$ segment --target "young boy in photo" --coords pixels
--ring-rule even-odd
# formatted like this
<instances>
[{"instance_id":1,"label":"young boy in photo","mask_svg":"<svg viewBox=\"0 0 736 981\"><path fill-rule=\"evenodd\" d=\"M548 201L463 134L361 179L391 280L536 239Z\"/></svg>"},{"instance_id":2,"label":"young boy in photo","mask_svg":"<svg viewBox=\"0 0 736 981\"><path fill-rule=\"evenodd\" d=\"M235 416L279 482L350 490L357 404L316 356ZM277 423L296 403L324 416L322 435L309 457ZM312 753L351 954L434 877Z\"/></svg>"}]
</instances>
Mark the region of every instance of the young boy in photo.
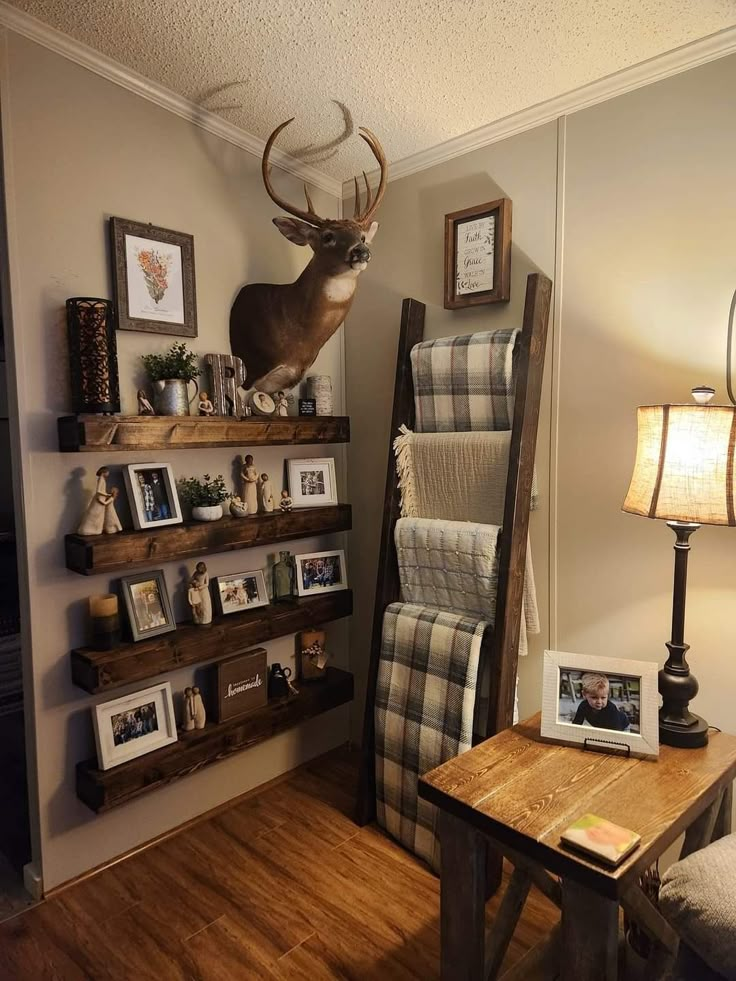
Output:
<instances>
[{"instance_id":1,"label":"young boy in photo","mask_svg":"<svg viewBox=\"0 0 736 981\"><path fill-rule=\"evenodd\" d=\"M582 676L582 691L583 699L579 705L572 723L579 726L586 722L592 726L598 728L620 731L628 730L630 726L628 716L609 700L609 684L608 679L604 674L587 673Z\"/></svg>"}]
</instances>

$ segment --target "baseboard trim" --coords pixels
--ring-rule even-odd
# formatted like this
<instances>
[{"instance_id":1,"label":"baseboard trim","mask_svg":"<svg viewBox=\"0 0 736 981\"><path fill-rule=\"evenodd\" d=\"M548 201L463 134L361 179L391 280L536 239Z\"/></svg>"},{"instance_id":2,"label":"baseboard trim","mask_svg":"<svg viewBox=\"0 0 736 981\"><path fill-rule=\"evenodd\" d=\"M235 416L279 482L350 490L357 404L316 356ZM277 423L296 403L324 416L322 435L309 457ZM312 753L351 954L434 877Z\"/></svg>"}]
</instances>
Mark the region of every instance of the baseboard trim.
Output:
<instances>
[{"instance_id":1,"label":"baseboard trim","mask_svg":"<svg viewBox=\"0 0 736 981\"><path fill-rule=\"evenodd\" d=\"M23 867L23 878L24 888L35 901L41 901L44 897L42 876L34 863L30 862Z\"/></svg>"}]
</instances>

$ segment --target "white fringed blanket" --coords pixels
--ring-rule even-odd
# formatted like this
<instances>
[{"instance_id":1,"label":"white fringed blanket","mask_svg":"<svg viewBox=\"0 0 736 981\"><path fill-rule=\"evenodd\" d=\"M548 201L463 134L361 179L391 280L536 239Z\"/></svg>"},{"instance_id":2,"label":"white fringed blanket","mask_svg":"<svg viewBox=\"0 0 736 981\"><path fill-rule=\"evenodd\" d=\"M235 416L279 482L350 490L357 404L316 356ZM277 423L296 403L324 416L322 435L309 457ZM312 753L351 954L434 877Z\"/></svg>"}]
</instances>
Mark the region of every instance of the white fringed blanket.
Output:
<instances>
[{"instance_id":1,"label":"white fringed blanket","mask_svg":"<svg viewBox=\"0 0 736 981\"><path fill-rule=\"evenodd\" d=\"M488 622L414 604L393 603L387 608L384 617L375 706L375 756L378 824L407 848L439 870L439 844L436 833L436 809L418 796L418 778L433 768L471 748L476 689L481 642Z\"/></svg>"},{"instance_id":2,"label":"white fringed blanket","mask_svg":"<svg viewBox=\"0 0 736 981\"><path fill-rule=\"evenodd\" d=\"M394 445L401 498L401 516L477 522L494 525L502 525L509 458L511 432L415 433L402 426ZM532 487L532 510L537 506L536 477Z\"/></svg>"}]
</instances>

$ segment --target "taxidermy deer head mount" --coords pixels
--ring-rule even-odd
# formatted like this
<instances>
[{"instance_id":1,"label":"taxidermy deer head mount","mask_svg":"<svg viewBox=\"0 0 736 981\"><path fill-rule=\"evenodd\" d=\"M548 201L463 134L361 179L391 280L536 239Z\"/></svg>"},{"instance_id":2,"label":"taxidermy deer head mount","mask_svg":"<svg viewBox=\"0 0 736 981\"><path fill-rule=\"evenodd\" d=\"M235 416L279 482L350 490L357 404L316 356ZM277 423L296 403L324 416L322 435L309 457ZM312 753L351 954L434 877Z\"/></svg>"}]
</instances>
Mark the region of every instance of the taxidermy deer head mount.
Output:
<instances>
[{"instance_id":1,"label":"taxidermy deer head mount","mask_svg":"<svg viewBox=\"0 0 736 981\"><path fill-rule=\"evenodd\" d=\"M316 214L306 184L304 190L308 210L302 210L289 204L274 191L269 178L268 158L276 138L294 119L289 119L276 128L267 141L262 160L262 173L266 191L274 202L293 217L279 217L272 219L280 232L292 243L310 247L314 254L297 281L289 284L253 284L244 286L236 297L230 315L230 335L232 352L244 361L247 373L246 386L270 393L290 388L301 380L323 346L343 321L350 308L359 276L371 258L370 245L379 226L373 217L384 194L387 181L386 159L378 139L368 129L360 128L360 134L371 149L380 166L380 181L374 197L365 173L366 202L363 207L357 177L355 181L355 210L352 219L324 219Z\"/></svg>"}]
</instances>

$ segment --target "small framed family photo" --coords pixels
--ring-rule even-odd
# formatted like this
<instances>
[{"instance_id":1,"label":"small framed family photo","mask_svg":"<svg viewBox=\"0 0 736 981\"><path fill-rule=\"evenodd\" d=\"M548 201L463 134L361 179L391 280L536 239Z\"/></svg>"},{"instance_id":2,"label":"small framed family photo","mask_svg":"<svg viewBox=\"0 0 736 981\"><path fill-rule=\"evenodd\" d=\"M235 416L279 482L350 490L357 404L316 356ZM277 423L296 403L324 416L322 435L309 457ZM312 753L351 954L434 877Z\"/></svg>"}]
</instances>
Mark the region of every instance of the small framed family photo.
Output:
<instances>
[{"instance_id":1,"label":"small framed family photo","mask_svg":"<svg viewBox=\"0 0 736 981\"><path fill-rule=\"evenodd\" d=\"M181 523L183 519L172 467L168 464L129 464L123 471L134 526L136 530Z\"/></svg>"},{"instance_id":2,"label":"small framed family photo","mask_svg":"<svg viewBox=\"0 0 736 981\"><path fill-rule=\"evenodd\" d=\"M171 686L169 682L163 682L156 686L97 705L92 709L99 768L106 770L177 741L177 732L173 706Z\"/></svg>"},{"instance_id":3,"label":"small framed family photo","mask_svg":"<svg viewBox=\"0 0 736 981\"><path fill-rule=\"evenodd\" d=\"M295 556L298 596L311 596L321 593L342 590L347 588L347 574L344 551L339 549Z\"/></svg>"},{"instance_id":4,"label":"small framed family photo","mask_svg":"<svg viewBox=\"0 0 736 981\"><path fill-rule=\"evenodd\" d=\"M583 745L587 742L596 749L628 747L632 756L657 756L659 752L658 727L658 663L551 651L544 651L544 682L541 733L543 738L562 743Z\"/></svg>"},{"instance_id":5,"label":"small framed family photo","mask_svg":"<svg viewBox=\"0 0 736 981\"><path fill-rule=\"evenodd\" d=\"M123 577L120 580L120 589L125 607L133 641L139 641L173 631L176 627L162 569Z\"/></svg>"},{"instance_id":6,"label":"small framed family photo","mask_svg":"<svg viewBox=\"0 0 736 981\"><path fill-rule=\"evenodd\" d=\"M319 459L288 459L288 478L289 490L295 508L303 508L335 505L338 503L334 460L329 457Z\"/></svg>"},{"instance_id":7,"label":"small framed family photo","mask_svg":"<svg viewBox=\"0 0 736 981\"><path fill-rule=\"evenodd\" d=\"M264 576L261 570L240 573L224 576L219 576L214 579L215 596L217 612L222 615L242 612L269 604Z\"/></svg>"},{"instance_id":8,"label":"small framed family photo","mask_svg":"<svg viewBox=\"0 0 736 981\"><path fill-rule=\"evenodd\" d=\"M193 337L197 337L197 322L193 235L117 217L110 217L110 230L115 302L118 329L150 332Z\"/></svg>"}]
</instances>

